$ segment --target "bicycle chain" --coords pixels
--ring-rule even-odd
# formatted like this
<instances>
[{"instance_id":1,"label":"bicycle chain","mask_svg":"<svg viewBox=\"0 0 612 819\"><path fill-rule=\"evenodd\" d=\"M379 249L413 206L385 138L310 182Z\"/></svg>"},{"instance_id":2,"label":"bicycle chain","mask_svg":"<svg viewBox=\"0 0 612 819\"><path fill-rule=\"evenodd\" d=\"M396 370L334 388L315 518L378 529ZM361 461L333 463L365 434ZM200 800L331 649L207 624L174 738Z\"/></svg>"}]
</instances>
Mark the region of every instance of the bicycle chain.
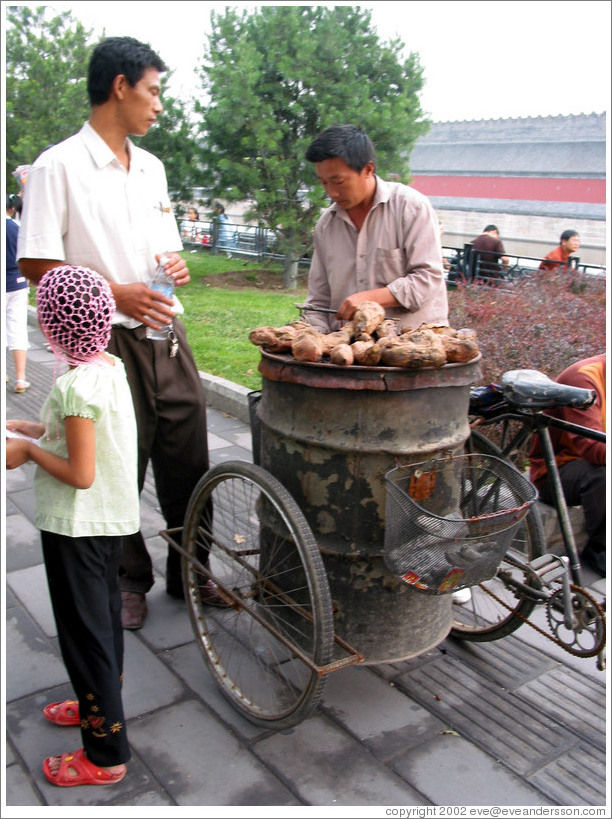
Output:
<instances>
[{"instance_id":1,"label":"bicycle chain","mask_svg":"<svg viewBox=\"0 0 612 819\"><path fill-rule=\"evenodd\" d=\"M515 616L545 637L562 648L571 655L579 657L588 658L598 656L606 645L606 623L604 610L583 588L571 585L571 589L580 589L580 591L589 601L594 607L603 624L603 635L599 645L592 649L586 652L573 649L562 641L546 631L512 608L489 589L481 586L484 591Z\"/></svg>"}]
</instances>

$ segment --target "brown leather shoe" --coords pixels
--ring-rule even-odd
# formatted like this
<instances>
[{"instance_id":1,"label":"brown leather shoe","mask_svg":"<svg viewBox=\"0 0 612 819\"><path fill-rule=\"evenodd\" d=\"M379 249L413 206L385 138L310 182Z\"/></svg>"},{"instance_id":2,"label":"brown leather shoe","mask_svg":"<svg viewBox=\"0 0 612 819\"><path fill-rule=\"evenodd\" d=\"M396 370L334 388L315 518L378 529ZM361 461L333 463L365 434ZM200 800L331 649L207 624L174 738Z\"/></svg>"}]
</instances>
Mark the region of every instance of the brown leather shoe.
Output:
<instances>
[{"instance_id":1,"label":"brown leather shoe","mask_svg":"<svg viewBox=\"0 0 612 819\"><path fill-rule=\"evenodd\" d=\"M203 604L213 606L227 608L230 604L220 593L220 591L213 580L209 579L203 584L199 586L200 597Z\"/></svg>"},{"instance_id":2,"label":"brown leather shoe","mask_svg":"<svg viewBox=\"0 0 612 819\"><path fill-rule=\"evenodd\" d=\"M143 625L147 615L147 607L145 594L127 591L121 591L122 604L121 617L122 628L130 630L135 630L140 629Z\"/></svg>"}]
</instances>

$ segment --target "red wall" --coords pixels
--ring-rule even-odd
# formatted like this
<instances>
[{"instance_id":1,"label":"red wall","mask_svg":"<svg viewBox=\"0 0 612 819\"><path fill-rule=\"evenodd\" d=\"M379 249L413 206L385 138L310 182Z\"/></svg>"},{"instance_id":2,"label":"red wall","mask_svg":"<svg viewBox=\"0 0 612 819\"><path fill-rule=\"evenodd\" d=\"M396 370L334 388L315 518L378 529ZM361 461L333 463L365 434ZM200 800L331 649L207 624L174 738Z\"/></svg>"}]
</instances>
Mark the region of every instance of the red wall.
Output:
<instances>
[{"instance_id":1,"label":"red wall","mask_svg":"<svg viewBox=\"0 0 612 819\"><path fill-rule=\"evenodd\" d=\"M606 179L573 179L525 177L426 176L414 176L411 185L428 196L436 196L559 202L606 203Z\"/></svg>"}]
</instances>

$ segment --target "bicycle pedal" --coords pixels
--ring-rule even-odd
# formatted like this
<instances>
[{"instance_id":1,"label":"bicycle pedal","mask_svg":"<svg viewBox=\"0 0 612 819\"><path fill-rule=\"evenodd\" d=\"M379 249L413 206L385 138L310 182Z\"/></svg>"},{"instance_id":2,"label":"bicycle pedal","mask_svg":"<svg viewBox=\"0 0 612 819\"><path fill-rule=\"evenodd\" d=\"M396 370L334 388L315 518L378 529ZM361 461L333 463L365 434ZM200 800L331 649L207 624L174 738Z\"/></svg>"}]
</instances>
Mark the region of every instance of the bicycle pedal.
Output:
<instances>
[{"instance_id":1,"label":"bicycle pedal","mask_svg":"<svg viewBox=\"0 0 612 819\"><path fill-rule=\"evenodd\" d=\"M538 576L542 582L548 585L559 579L563 578L567 573L567 566L563 559L556 555L552 554L546 554L533 559L529 564L530 566Z\"/></svg>"}]
</instances>

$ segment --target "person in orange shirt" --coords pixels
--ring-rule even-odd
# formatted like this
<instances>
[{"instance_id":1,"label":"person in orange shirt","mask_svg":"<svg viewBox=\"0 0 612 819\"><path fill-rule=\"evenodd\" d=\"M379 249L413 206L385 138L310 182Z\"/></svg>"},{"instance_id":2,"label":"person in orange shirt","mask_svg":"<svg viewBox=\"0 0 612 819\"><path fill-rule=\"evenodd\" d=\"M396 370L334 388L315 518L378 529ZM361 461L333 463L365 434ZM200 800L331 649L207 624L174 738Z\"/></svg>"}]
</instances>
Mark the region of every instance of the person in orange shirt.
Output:
<instances>
[{"instance_id":1,"label":"person in orange shirt","mask_svg":"<svg viewBox=\"0 0 612 819\"><path fill-rule=\"evenodd\" d=\"M583 506L588 539L581 556L582 561L603 577L606 573L606 443L554 429L550 429L552 444L566 501L570 506ZM550 415L561 418L569 422L600 431L606 432L606 353L576 362L562 372L556 379L558 383L594 390L597 395L595 403L587 410L564 407L549 411ZM554 505L554 499L538 438L534 435L530 456L530 479L538 489L542 502Z\"/></svg>"},{"instance_id":2,"label":"person in orange shirt","mask_svg":"<svg viewBox=\"0 0 612 819\"><path fill-rule=\"evenodd\" d=\"M572 254L576 252L580 246L580 238L578 233L574 230L568 229L561 234L559 246L549 253L539 265L539 269L544 271L557 269L561 272L567 272L569 266L568 262Z\"/></svg>"}]
</instances>

